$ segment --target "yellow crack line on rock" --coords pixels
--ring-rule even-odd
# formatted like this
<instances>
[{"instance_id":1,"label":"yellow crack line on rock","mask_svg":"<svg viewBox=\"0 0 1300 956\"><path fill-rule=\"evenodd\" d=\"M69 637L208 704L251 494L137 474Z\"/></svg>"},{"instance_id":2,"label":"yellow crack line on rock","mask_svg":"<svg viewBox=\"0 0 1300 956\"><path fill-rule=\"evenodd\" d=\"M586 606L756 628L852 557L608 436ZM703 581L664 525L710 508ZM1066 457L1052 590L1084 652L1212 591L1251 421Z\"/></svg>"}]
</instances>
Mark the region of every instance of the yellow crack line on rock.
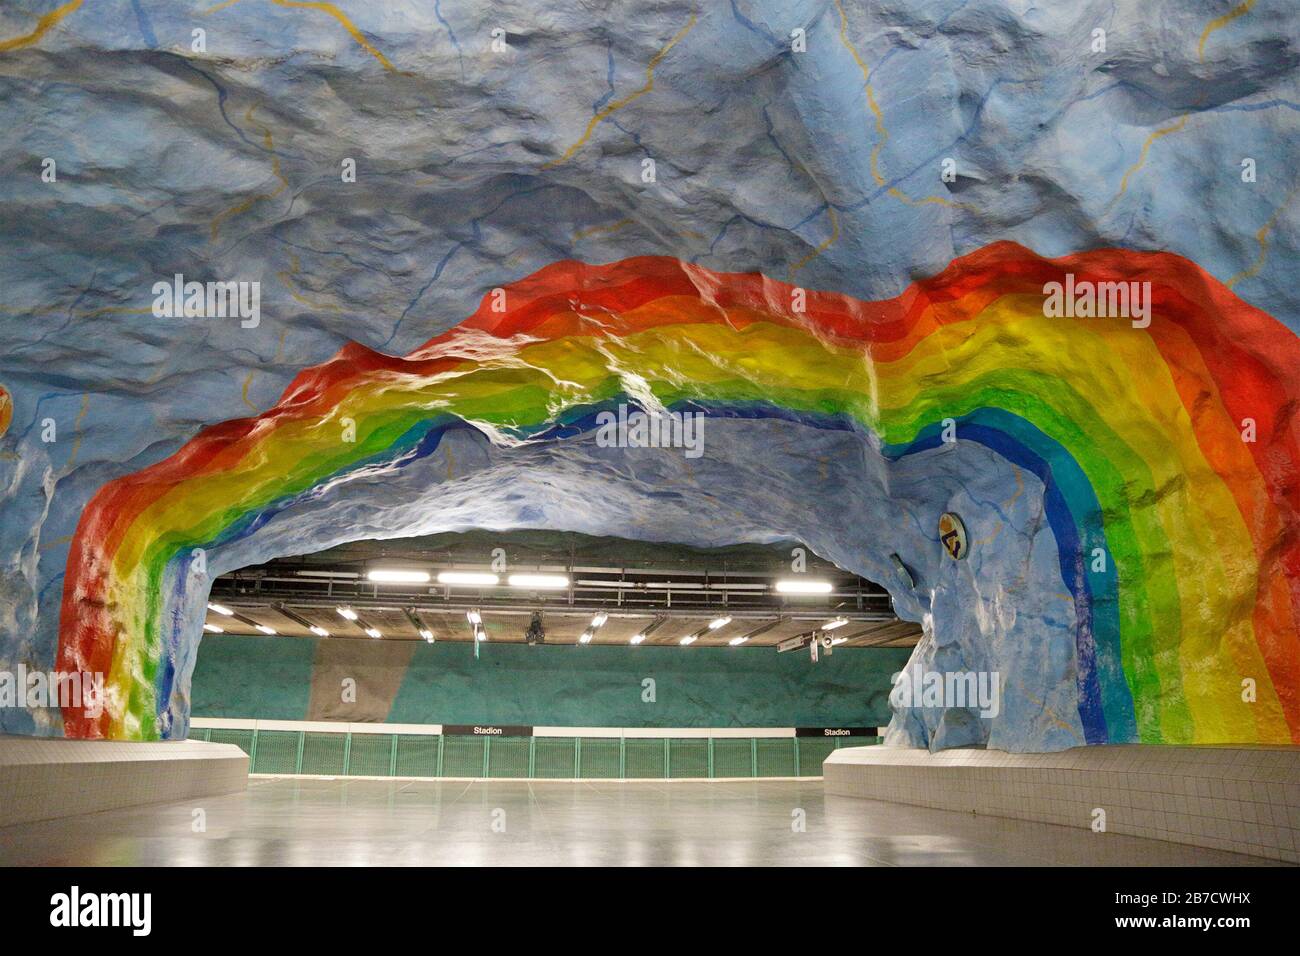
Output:
<instances>
[{"instance_id":1,"label":"yellow crack line on rock","mask_svg":"<svg viewBox=\"0 0 1300 956\"><path fill-rule=\"evenodd\" d=\"M245 120L252 125L256 126L262 131L264 143L267 150L272 152L272 173L280 180L280 184L273 192L257 194L217 214L212 220L210 226L210 241L216 241L220 225L227 218L240 214L250 208L258 202L275 198L288 187L288 183L281 173L278 155L274 155L274 146L271 130L254 120L252 114L257 107L255 103L246 111Z\"/></svg>"},{"instance_id":2,"label":"yellow crack line on rock","mask_svg":"<svg viewBox=\"0 0 1300 956\"><path fill-rule=\"evenodd\" d=\"M1159 139L1180 131L1184 128L1191 114L1187 113L1171 126L1156 130L1149 134L1143 144L1138 161L1126 170L1122 178L1119 190L1106 206L1105 212L1109 211L1125 193L1130 179L1146 162L1151 146ZM1247 0L1225 15L1210 21L1202 32L1198 45L1198 59L1203 60L1205 43L1211 34L1225 25L1248 12L1253 7L1255 0Z\"/></svg>"},{"instance_id":3,"label":"yellow crack line on rock","mask_svg":"<svg viewBox=\"0 0 1300 956\"><path fill-rule=\"evenodd\" d=\"M249 397L249 389L258 370L252 368L245 378L241 390L241 397L244 403L255 413L260 414L262 410L252 403ZM281 360L288 328L284 328L281 332L278 342L276 351L271 361L276 364Z\"/></svg>"},{"instance_id":4,"label":"yellow crack line on rock","mask_svg":"<svg viewBox=\"0 0 1300 956\"><path fill-rule=\"evenodd\" d=\"M581 137L558 158L545 163L541 168L548 169L561 165L573 157L591 137L599 124L613 114L654 89L654 70L673 47L692 30L697 21L697 16L693 11L687 24L672 37L668 42L648 63L646 69L646 82L643 87L626 96L609 104L592 117Z\"/></svg>"},{"instance_id":5,"label":"yellow crack line on rock","mask_svg":"<svg viewBox=\"0 0 1300 956\"><path fill-rule=\"evenodd\" d=\"M1252 265L1230 278L1226 283L1227 288L1232 289L1240 282L1258 275L1266 262L1269 250L1268 234L1272 229L1280 216L1300 188L1300 184L1296 185L1288 193L1277 209L1269 219L1256 233L1256 237L1259 247L1258 256Z\"/></svg>"},{"instance_id":6,"label":"yellow crack line on rock","mask_svg":"<svg viewBox=\"0 0 1300 956\"><path fill-rule=\"evenodd\" d=\"M793 281L796 274L810 262L824 252L839 239L839 228L838 219L834 207L827 205L831 226L831 235L811 252L792 267L789 274L789 280Z\"/></svg>"},{"instance_id":7,"label":"yellow crack line on rock","mask_svg":"<svg viewBox=\"0 0 1300 956\"><path fill-rule=\"evenodd\" d=\"M65 17L74 12L82 5L83 0L70 0L70 1L39 18L36 27L31 33L0 42L0 53L7 52L27 47L36 43Z\"/></svg>"},{"instance_id":8,"label":"yellow crack line on rock","mask_svg":"<svg viewBox=\"0 0 1300 956\"><path fill-rule=\"evenodd\" d=\"M607 225L599 225L575 231L572 238L574 242L597 235L608 234L618 231L634 223L634 219L626 218Z\"/></svg>"},{"instance_id":9,"label":"yellow crack line on rock","mask_svg":"<svg viewBox=\"0 0 1300 956\"><path fill-rule=\"evenodd\" d=\"M1057 713L1044 701L1029 692L1022 681L1018 680L1016 682L1019 689L1026 698L1048 716L1050 720L1060 728L1072 734L1076 740L1080 739L1078 733L1071 724L1061 719Z\"/></svg>"},{"instance_id":10,"label":"yellow crack line on rock","mask_svg":"<svg viewBox=\"0 0 1300 956\"><path fill-rule=\"evenodd\" d=\"M1145 165L1152 145L1158 140L1164 137L1182 131L1191 114L1185 114L1177 122L1170 126L1156 130L1149 134L1143 143L1138 160L1130 167L1123 174L1118 192L1112 198L1106 207L1106 211L1110 210L1126 192L1131 177Z\"/></svg>"},{"instance_id":11,"label":"yellow crack line on rock","mask_svg":"<svg viewBox=\"0 0 1300 956\"><path fill-rule=\"evenodd\" d=\"M875 119L875 124L878 140L870 155L870 171L877 185L883 186L886 182L878 167L878 158L879 152L888 136L884 123L882 110L876 102L870 80L870 69L850 41L847 34L847 18L840 0L835 0L835 4L840 20L839 36L842 44L849 52L862 74L864 81L864 90L869 108Z\"/></svg>"},{"instance_id":12,"label":"yellow crack line on rock","mask_svg":"<svg viewBox=\"0 0 1300 956\"><path fill-rule=\"evenodd\" d=\"M290 280L300 272L300 259L295 253L291 258L291 269L277 272L277 277L285 287L294 300L310 308L336 312L340 311L339 306L331 303L320 303L314 302L297 292L295 284Z\"/></svg>"},{"instance_id":13,"label":"yellow crack line on rock","mask_svg":"<svg viewBox=\"0 0 1300 956\"><path fill-rule=\"evenodd\" d=\"M271 0L274 4L287 8L300 8L317 10L328 14L336 19L349 33L358 44L381 63L387 70L396 72L396 68L386 56L371 44L347 16L332 3L324 2L308 2L308 0Z\"/></svg>"},{"instance_id":14,"label":"yellow crack line on rock","mask_svg":"<svg viewBox=\"0 0 1300 956\"><path fill-rule=\"evenodd\" d=\"M355 25L335 4L327 2L308 2L308 0L270 0L273 4L286 8L299 8L316 10L327 14L337 20L361 47L384 66L386 70L397 72L396 67L382 52L375 47ZM233 6L242 0L226 0L202 12L202 15L209 15Z\"/></svg>"},{"instance_id":15,"label":"yellow crack line on rock","mask_svg":"<svg viewBox=\"0 0 1300 956\"><path fill-rule=\"evenodd\" d=\"M69 534L43 543L39 546L39 551L45 551L66 543L70 543L73 539L73 535Z\"/></svg>"},{"instance_id":16,"label":"yellow crack line on rock","mask_svg":"<svg viewBox=\"0 0 1300 956\"><path fill-rule=\"evenodd\" d=\"M255 413L260 413L262 410L252 403L249 397L249 389L257 370L250 370L245 379L242 385L241 392L242 401Z\"/></svg>"},{"instance_id":17,"label":"yellow crack line on rock","mask_svg":"<svg viewBox=\"0 0 1300 956\"><path fill-rule=\"evenodd\" d=\"M865 94L868 107L873 116L877 139L870 155L870 172L877 186L885 186L887 181L879 167L879 155L890 136L885 125L883 111L876 101L870 79L870 69L849 40L847 32L847 18L841 0L833 0L840 19L839 36L842 44L850 53L863 76ZM909 205L916 206L930 204L935 204L951 208L974 210L973 205L954 201L938 195L932 195L919 200L914 199L895 186L887 189L887 194Z\"/></svg>"},{"instance_id":18,"label":"yellow crack line on rock","mask_svg":"<svg viewBox=\"0 0 1300 956\"><path fill-rule=\"evenodd\" d=\"M76 436L69 458L64 468L70 470L73 466L78 455L80 445L82 441L81 426L88 410L90 395L88 392L83 395L83 401L79 412L74 423L74 432Z\"/></svg>"},{"instance_id":19,"label":"yellow crack line on rock","mask_svg":"<svg viewBox=\"0 0 1300 956\"><path fill-rule=\"evenodd\" d=\"M1232 21L1245 14L1253 8L1255 0L1243 0L1245 1L1228 13L1209 22L1202 33L1198 45L1198 60L1203 62L1206 43L1212 33L1225 26Z\"/></svg>"}]
</instances>

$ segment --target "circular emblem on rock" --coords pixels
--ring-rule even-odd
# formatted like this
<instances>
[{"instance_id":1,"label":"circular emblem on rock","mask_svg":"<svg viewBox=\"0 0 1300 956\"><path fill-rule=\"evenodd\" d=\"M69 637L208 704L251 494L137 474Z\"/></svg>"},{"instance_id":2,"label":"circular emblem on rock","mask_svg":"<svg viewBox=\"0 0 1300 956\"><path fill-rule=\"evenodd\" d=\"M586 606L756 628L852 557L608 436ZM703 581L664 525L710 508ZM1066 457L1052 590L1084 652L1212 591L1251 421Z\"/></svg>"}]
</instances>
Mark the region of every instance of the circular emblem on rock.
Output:
<instances>
[{"instance_id":1,"label":"circular emblem on rock","mask_svg":"<svg viewBox=\"0 0 1300 956\"><path fill-rule=\"evenodd\" d=\"M962 520L956 513L946 512L939 518L939 528L940 542L949 556L956 560L964 559L968 552L968 542L966 529Z\"/></svg>"},{"instance_id":2,"label":"circular emblem on rock","mask_svg":"<svg viewBox=\"0 0 1300 956\"><path fill-rule=\"evenodd\" d=\"M13 405L12 399L8 391L2 386L0 386L0 438L6 433L12 421Z\"/></svg>"}]
</instances>

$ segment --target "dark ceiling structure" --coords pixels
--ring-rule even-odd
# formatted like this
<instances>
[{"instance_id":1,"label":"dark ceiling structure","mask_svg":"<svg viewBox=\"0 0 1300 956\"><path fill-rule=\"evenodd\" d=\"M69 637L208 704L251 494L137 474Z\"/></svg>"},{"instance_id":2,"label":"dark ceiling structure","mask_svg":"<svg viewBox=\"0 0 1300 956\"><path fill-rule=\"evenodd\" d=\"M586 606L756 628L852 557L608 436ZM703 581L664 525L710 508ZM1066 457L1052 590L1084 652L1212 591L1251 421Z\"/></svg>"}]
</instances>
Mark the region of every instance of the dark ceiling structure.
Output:
<instances>
[{"instance_id":1,"label":"dark ceiling structure","mask_svg":"<svg viewBox=\"0 0 1300 956\"><path fill-rule=\"evenodd\" d=\"M357 542L311 555L283 558L221 576L213 585L206 621L207 632L332 639L526 642L530 640L553 644L633 644L687 646L801 647L816 634L848 647L906 647L920 638L920 625L898 619L887 591L875 583L836 567L795 542L707 549L558 532L467 532L416 538Z\"/></svg>"}]
</instances>

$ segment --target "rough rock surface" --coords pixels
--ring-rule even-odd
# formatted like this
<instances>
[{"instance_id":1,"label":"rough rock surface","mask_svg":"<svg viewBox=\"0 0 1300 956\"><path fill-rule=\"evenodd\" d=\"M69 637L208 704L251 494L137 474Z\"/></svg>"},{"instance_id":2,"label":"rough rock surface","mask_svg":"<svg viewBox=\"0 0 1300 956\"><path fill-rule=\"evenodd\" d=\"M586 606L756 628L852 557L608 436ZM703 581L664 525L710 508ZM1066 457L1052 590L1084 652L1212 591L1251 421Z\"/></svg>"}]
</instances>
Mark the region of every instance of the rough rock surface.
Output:
<instances>
[{"instance_id":1,"label":"rough rock surface","mask_svg":"<svg viewBox=\"0 0 1300 956\"><path fill-rule=\"evenodd\" d=\"M849 2L514 4L434 0L306 5L270 0L210 3L17 1L0 8L0 381L13 405L0 445L0 665L53 669L74 622L61 619L70 549L88 501L111 482L167 459L204 427L269 410L302 369L326 362L348 343L403 356L473 314L485 297L563 259L600 264L648 254L873 301L891 299L960 258L1006 239L1048 258L1103 248L1169 251L1206 271L1185 288L1221 284L1292 332L1300 328L1297 258L1297 51L1294 9L1285 0L1042 4L988 0ZM998 670L1006 675L1004 712L992 722L945 709L899 711L893 741L938 747L983 741L1010 750L1056 749L1080 743L1076 610L1062 588L1059 543L1046 522L1043 483L985 445L970 440L891 461L872 427L836 431L801 420L711 419L708 454L700 462L596 447L591 435L513 445L461 430L410 468L377 467L210 552L208 573L352 539L472 527L551 527L708 544L798 536L823 555L892 587L900 613L927 625L911 666L926 670ZM179 273L194 281L260 281L260 320L154 317L152 285ZM183 734L193 644L143 649L175 676L154 720L118 721L117 736ZM1250 529L1263 576L1280 578L1296 515L1279 497L1277 530ZM1252 618L1256 589L1227 568L1232 608L1196 622L1215 641ZM954 563L939 550L935 521L945 509L964 514L973 541L1001 538ZM1244 721L1197 734L1156 720L1146 740L1277 739ZM4 732L62 733L60 713L0 708ZM204 594L193 590L168 605L178 627L196 633ZM1081 370L1079 385L1101 406L1123 382ZM1268 420L1294 438L1294 406L1274 402ZM1260 363L1292 354L1263 336L1249 343ZM1272 705L1285 710L1295 670L1281 669ZM889 554L903 555L918 585L907 589L893 574ZM1189 470L1155 493L1198 495ZM1264 652L1293 657L1294 632ZM1242 664L1230 679L1261 676ZM1125 505L1155 508L1135 492Z\"/></svg>"}]
</instances>

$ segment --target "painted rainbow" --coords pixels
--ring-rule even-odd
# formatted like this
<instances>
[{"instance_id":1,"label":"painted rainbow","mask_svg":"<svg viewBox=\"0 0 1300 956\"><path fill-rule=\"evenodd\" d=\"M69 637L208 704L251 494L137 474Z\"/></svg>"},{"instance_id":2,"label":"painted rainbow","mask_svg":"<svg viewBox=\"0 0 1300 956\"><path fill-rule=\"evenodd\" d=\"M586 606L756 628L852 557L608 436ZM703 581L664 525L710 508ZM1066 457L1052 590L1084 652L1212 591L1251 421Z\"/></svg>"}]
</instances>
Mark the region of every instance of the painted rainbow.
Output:
<instances>
[{"instance_id":1,"label":"painted rainbow","mask_svg":"<svg viewBox=\"0 0 1300 956\"><path fill-rule=\"evenodd\" d=\"M286 502L365 464L429 451L449 424L483 423L531 441L564 441L555 426L625 398L624 374L635 373L665 405L746 409L747 415L845 415L879 437L887 458L935 448L944 418L958 421L961 440L977 442L1042 479L1063 582L1075 605L1079 717L1088 742L1300 743L1300 563L1297 394L1300 342L1284 325L1239 299L1196 265L1171 254L1104 249L1049 261L1011 243L999 243L962 258L892 300L870 303L811 289L800 311L791 287L757 274L720 274L664 257L635 258L602 266L559 261L508 288L508 311L494 312L489 297L471 318L403 358L350 344L328 363L302 371L275 406L259 416L209 426L167 460L101 487L81 517L68 560L60 623L59 668L107 673L108 701L102 715L64 710L67 736L153 738L169 735L179 647L193 639L174 612L189 555L246 534ZM1079 282L1150 281L1153 321L1142 330L1125 321L1047 318L1043 287L1070 274ZM1104 547L1112 573L1090 574L1087 563L1096 546ZM356 421L357 442L339 444L336 423L345 416ZM1257 700L1243 706L1242 681L1254 681Z\"/></svg>"}]
</instances>

